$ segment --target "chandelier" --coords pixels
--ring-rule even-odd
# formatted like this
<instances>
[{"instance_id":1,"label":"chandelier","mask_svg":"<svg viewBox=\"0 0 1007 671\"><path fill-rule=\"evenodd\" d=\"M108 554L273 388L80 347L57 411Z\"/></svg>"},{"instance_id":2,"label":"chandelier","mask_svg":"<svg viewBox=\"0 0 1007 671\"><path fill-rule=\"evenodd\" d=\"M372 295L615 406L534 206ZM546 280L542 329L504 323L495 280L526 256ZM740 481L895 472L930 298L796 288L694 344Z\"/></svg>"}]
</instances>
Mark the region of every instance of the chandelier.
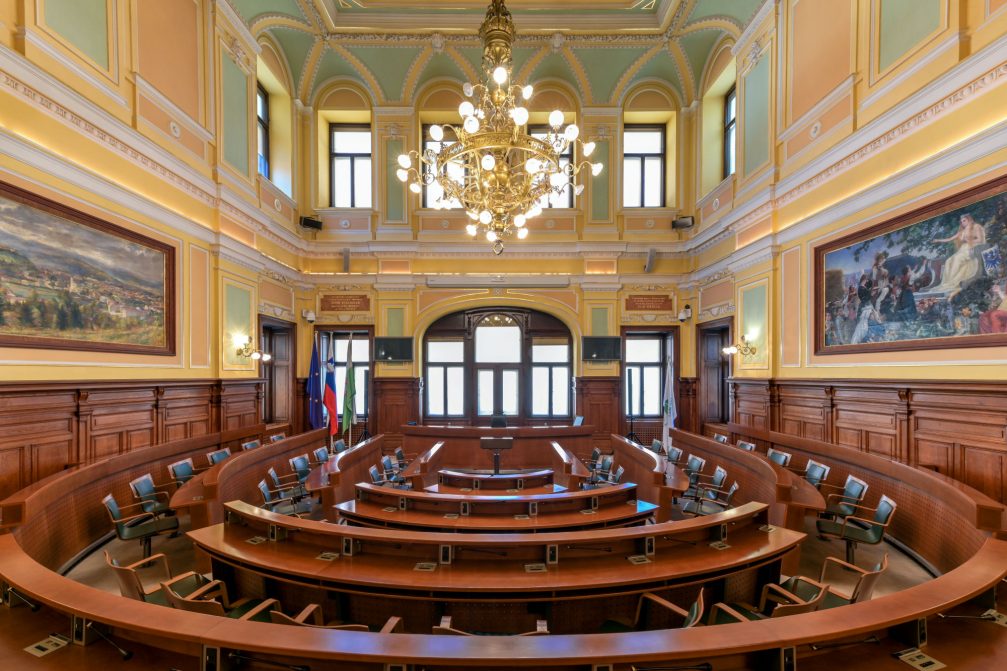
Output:
<instances>
[{"instance_id":1,"label":"chandelier","mask_svg":"<svg viewBox=\"0 0 1007 671\"><path fill-rule=\"evenodd\" d=\"M463 85L464 101L459 105L460 125L432 125L429 129L430 145L421 151L411 151L398 157L397 177L415 194L436 183L440 188L432 203L435 210L461 206L471 220L466 229L470 236L484 236L498 256L503 251L505 238L513 236L523 240L528 234L527 222L542 213L541 201L557 202L567 188L576 196L583 192L584 184L576 181L582 170L589 168L593 175L599 175L604 164L587 162L595 147L594 142L581 142L579 128L573 123L565 126L562 110L553 110L548 117L548 130L537 137L528 133L529 110L518 101L528 101L533 93L532 85L520 86L511 83L512 47L515 33L511 15L502 0L492 0L479 33L483 43L482 65L485 75L483 83Z\"/></svg>"}]
</instances>

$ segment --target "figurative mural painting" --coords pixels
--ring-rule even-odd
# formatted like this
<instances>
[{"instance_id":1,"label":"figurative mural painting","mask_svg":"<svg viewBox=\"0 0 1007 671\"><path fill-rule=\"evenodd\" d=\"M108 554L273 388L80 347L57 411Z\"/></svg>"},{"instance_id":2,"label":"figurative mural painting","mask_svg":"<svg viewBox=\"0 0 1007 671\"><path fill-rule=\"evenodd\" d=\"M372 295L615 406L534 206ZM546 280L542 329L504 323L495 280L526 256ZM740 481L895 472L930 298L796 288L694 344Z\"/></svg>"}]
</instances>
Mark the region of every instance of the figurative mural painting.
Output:
<instances>
[{"instance_id":1,"label":"figurative mural painting","mask_svg":"<svg viewBox=\"0 0 1007 671\"><path fill-rule=\"evenodd\" d=\"M1003 344L1007 339L1007 194L1001 186L992 196L987 188L979 198L963 198L964 205L938 208L934 214L911 217L906 224L882 225L881 231L842 240L815 251L819 283L818 332L818 353Z\"/></svg>"},{"instance_id":2,"label":"figurative mural painting","mask_svg":"<svg viewBox=\"0 0 1007 671\"><path fill-rule=\"evenodd\" d=\"M174 348L172 309L173 248L10 187L1 187L0 192L0 345L170 354Z\"/></svg>"}]
</instances>

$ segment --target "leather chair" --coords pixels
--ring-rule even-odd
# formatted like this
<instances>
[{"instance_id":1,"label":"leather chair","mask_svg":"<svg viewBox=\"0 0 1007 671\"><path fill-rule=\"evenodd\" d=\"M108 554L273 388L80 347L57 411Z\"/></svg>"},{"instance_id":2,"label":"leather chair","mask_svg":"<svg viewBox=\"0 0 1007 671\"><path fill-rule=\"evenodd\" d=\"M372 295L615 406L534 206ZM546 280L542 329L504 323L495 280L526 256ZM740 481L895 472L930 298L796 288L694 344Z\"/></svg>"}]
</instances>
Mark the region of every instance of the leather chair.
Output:
<instances>
[{"instance_id":1,"label":"leather chair","mask_svg":"<svg viewBox=\"0 0 1007 671\"><path fill-rule=\"evenodd\" d=\"M660 439L653 439L650 447L651 451L658 455L661 455L663 451L663 445Z\"/></svg>"},{"instance_id":2,"label":"leather chair","mask_svg":"<svg viewBox=\"0 0 1007 671\"><path fill-rule=\"evenodd\" d=\"M408 464L404 451L401 447L396 447L394 450L394 456L398 466L399 470L406 468Z\"/></svg>"},{"instance_id":3,"label":"leather chair","mask_svg":"<svg viewBox=\"0 0 1007 671\"><path fill-rule=\"evenodd\" d=\"M343 439L337 439L334 444L334 452L338 453L348 450L347 445Z\"/></svg>"},{"instance_id":4,"label":"leather chair","mask_svg":"<svg viewBox=\"0 0 1007 671\"><path fill-rule=\"evenodd\" d=\"M828 477L831 467L808 458L804 472L804 479L818 489L824 484Z\"/></svg>"},{"instance_id":5,"label":"leather chair","mask_svg":"<svg viewBox=\"0 0 1007 671\"><path fill-rule=\"evenodd\" d=\"M834 557L826 557L822 566L818 582L827 585L828 591L819 609L825 609L870 600L877 583L888 567L888 556L886 552L880 561L867 570ZM805 599L809 598L807 587L808 583L799 576L794 576L780 584L787 590ZM841 583L843 587L838 587L836 583Z\"/></svg>"},{"instance_id":6,"label":"leather chair","mask_svg":"<svg viewBox=\"0 0 1007 671\"><path fill-rule=\"evenodd\" d=\"M816 524L819 535L826 538L834 538L846 542L846 561L850 564L855 564L855 551L858 543L879 544L883 539L885 531L889 526L897 508L895 501L883 495L875 509L862 506L855 506L855 512L837 519L817 519ZM869 518L865 515L869 513L873 513Z\"/></svg>"},{"instance_id":7,"label":"leather chair","mask_svg":"<svg viewBox=\"0 0 1007 671\"><path fill-rule=\"evenodd\" d=\"M854 513L856 509L862 502L869 486L866 482L849 474L844 485L839 493L833 492L826 495L826 508L822 516L828 518L841 518ZM840 490L838 486L822 483L821 487L833 490Z\"/></svg>"},{"instance_id":8,"label":"leather chair","mask_svg":"<svg viewBox=\"0 0 1007 671\"><path fill-rule=\"evenodd\" d=\"M437 635L477 636L478 634L457 629L452 626L452 616L446 615L441 618L440 624L433 626L432 633ZM550 634L547 620L536 620L536 629L531 631L515 634L517 636L538 636Z\"/></svg>"},{"instance_id":9,"label":"leather chair","mask_svg":"<svg viewBox=\"0 0 1007 671\"><path fill-rule=\"evenodd\" d=\"M256 484L263 499L261 508L284 515L299 516L310 511L310 502L296 500L293 497L280 495L276 492L268 487L265 480L261 480Z\"/></svg>"},{"instance_id":10,"label":"leather chair","mask_svg":"<svg viewBox=\"0 0 1007 671\"><path fill-rule=\"evenodd\" d=\"M373 465L368 468L368 473L371 479L372 484L379 486L391 485L391 482L382 477L382 471L376 466Z\"/></svg>"},{"instance_id":11,"label":"leather chair","mask_svg":"<svg viewBox=\"0 0 1007 671\"><path fill-rule=\"evenodd\" d=\"M323 446L312 451L313 461L314 465L319 465L323 464L327 462L330 456L329 452L327 447Z\"/></svg>"},{"instance_id":12,"label":"leather chair","mask_svg":"<svg viewBox=\"0 0 1007 671\"><path fill-rule=\"evenodd\" d=\"M287 615L278 609L269 611L270 618L273 624L277 624L325 629L351 631L361 631L366 632L371 630L365 625L344 623L336 621L325 623L321 607L317 604L309 604L299 613L293 616ZM404 631L404 625L401 617L393 616L381 628L380 633L400 633Z\"/></svg>"},{"instance_id":13,"label":"leather chair","mask_svg":"<svg viewBox=\"0 0 1007 671\"><path fill-rule=\"evenodd\" d=\"M718 497L714 492L722 489L725 485L728 475L726 469L718 465L712 475L705 475L701 473L696 473L694 479L690 474L690 486L684 494L685 498L697 499L703 496L710 499L714 499ZM712 490L705 494L701 493L708 490Z\"/></svg>"},{"instance_id":14,"label":"leather chair","mask_svg":"<svg viewBox=\"0 0 1007 671\"><path fill-rule=\"evenodd\" d=\"M165 606L169 605L161 583L170 585L175 592L183 596L187 595L208 582L202 575L193 571L189 571L173 577L170 571L166 556L162 553L155 554L145 559L123 566L109 554L108 550L103 550L105 561L115 577L122 596L136 600ZM158 580L157 586L152 589L146 588L137 570L151 565L155 566Z\"/></svg>"},{"instance_id":15,"label":"leather chair","mask_svg":"<svg viewBox=\"0 0 1007 671\"><path fill-rule=\"evenodd\" d=\"M162 583L162 589L170 605L180 610L248 621L270 622L269 611L281 608L277 599L253 599L248 597L230 601L225 584L218 580L213 580L186 596L179 594L168 583Z\"/></svg>"},{"instance_id":16,"label":"leather chair","mask_svg":"<svg viewBox=\"0 0 1007 671\"><path fill-rule=\"evenodd\" d=\"M803 598L774 583L764 585L758 607L745 603L717 603L712 607L708 621L709 625L768 619L811 612L819 609L828 590L825 585L803 577L800 579L808 583L810 598Z\"/></svg>"},{"instance_id":17,"label":"leather chair","mask_svg":"<svg viewBox=\"0 0 1007 671\"><path fill-rule=\"evenodd\" d=\"M151 474L147 473L130 481L129 486L135 499L141 504L141 508L146 512L159 516L172 512L169 506L170 496L164 489L172 487L172 484L162 485L155 485Z\"/></svg>"},{"instance_id":18,"label":"leather chair","mask_svg":"<svg viewBox=\"0 0 1007 671\"><path fill-rule=\"evenodd\" d=\"M306 490L297 478L297 474L278 475L273 467L267 468L267 475L272 485L270 489L271 493L280 497L284 497L289 498L296 502L307 495Z\"/></svg>"},{"instance_id":19,"label":"leather chair","mask_svg":"<svg viewBox=\"0 0 1007 671\"><path fill-rule=\"evenodd\" d=\"M299 483L303 486L309 476L311 468L311 464L307 453L296 456L288 460L291 470L296 477Z\"/></svg>"},{"instance_id":20,"label":"leather chair","mask_svg":"<svg viewBox=\"0 0 1007 671\"><path fill-rule=\"evenodd\" d=\"M211 467L225 460L230 456L230 452L229 448L223 448L206 454L207 459Z\"/></svg>"},{"instance_id":21,"label":"leather chair","mask_svg":"<svg viewBox=\"0 0 1007 671\"><path fill-rule=\"evenodd\" d=\"M207 469L194 467L191 457L171 463L167 467L169 474L174 481L176 486L180 487L193 478L197 474Z\"/></svg>"},{"instance_id":22,"label":"leather chair","mask_svg":"<svg viewBox=\"0 0 1007 671\"><path fill-rule=\"evenodd\" d=\"M683 455L683 449L669 445L667 452L667 459L668 463L672 464L676 464L680 463Z\"/></svg>"},{"instance_id":23,"label":"leather chair","mask_svg":"<svg viewBox=\"0 0 1007 671\"><path fill-rule=\"evenodd\" d=\"M578 415L573 418L572 426L577 427L582 426L584 422L584 417L579 415Z\"/></svg>"},{"instance_id":24,"label":"leather chair","mask_svg":"<svg viewBox=\"0 0 1007 671\"><path fill-rule=\"evenodd\" d=\"M404 482L403 478L399 474L399 470L397 464L393 462L391 456L387 455L383 455L380 460L381 468L383 472L383 476L385 480L396 484L400 484Z\"/></svg>"},{"instance_id":25,"label":"leather chair","mask_svg":"<svg viewBox=\"0 0 1007 671\"><path fill-rule=\"evenodd\" d=\"M142 502L120 507L111 493L101 500L114 526L115 533L119 539L125 541L140 539L144 558L150 557L152 537L159 534L177 531L179 524L177 517L167 517L157 518L153 513L142 511ZM123 510L134 509L141 509L137 514L124 515Z\"/></svg>"},{"instance_id":26,"label":"leather chair","mask_svg":"<svg viewBox=\"0 0 1007 671\"><path fill-rule=\"evenodd\" d=\"M248 441L241 444L242 451L247 451L255 449L261 447L261 441L257 439L256 440Z\"/></svg>"},{"instance_id":27,"label":"leather chair","mask_svg":"<svg viewBox=\"0 0 1007 671\"><path fill-rule=\"evenodd\" d=\"M275 443L280 441L286 439L286 434L281 432L282 433L275 434L270 436L270 442Z\"/></svg>"},{"instance_id":28,"label":"leather chair","mask_svg":"<svg viewBox=\"0 0 1007 671\"><path fill-rule=\"evenodd\" d=\"M584 489L591 489L618 484L623 476L625 471L624 467L620 465L617 468L610 472L608 477L592 483L585 484Z\"/></svg>"},{"instance_id":29,"label":"leather chair","mask_svg":"<svg viewBox=\"0 0 1007 671\"><path fill-rule=\"evenodd\" d=\"M585 465L592 474L597 468L600 462L601 456L601 451L599 447L594 447L589 458L585 461Z\"/></svg>"},{"instance_id":30,"label":"leather chair","mask_svg":"<svg viewBox=\"0 0 1007 671\"><path fill-rule=\"evenodd\" d=\"M753 443L748 441L743 441L739 440L737 443L737 447L745 451L754 452L757 446Z\"/></svg>"},{"instance_id":31,"label":"leather chair","mask_svg":"<svg viewBox=\"0 0 1007 671\"><path fill-rule=\"evenodd\" d=\"M769 448L767 451L767 456L769 460L784 468L788 467L792 456L791 454L786 452Z\"/></svg>"},{"instance_id":32,"label":"leather chair","mask_svg":"<svg viewBox=\"0 0 1007 671\"><path fill-rule=\"evenodd\" d=\"M686 500L682 507L683 513L698 516L715 514L731 508L733 497L739 489L739 484L736 480L728 490L706 488L701 485L699 495L696 499Z\"/></svg>"},{"instance_id":33,"label":"leather chair","mask_svg":"<svg viewBox=\"0 0 1007 671\"><path fill-rule=\"evenodd\" d=\"M676 628L690 628L700 623L704 613L704 590L700 589L698 596L688 610L684 609L652 592L644 592L638 599L633 620L614 618L602 624L601 633L614 633L645 630L650 628L646 626L641 626L641 620L645 620L647 606L652 603L659 610L669 611L682 618L682 623Z\"/></svg>"},{"instance_id":34,"label":"leather chair","mask_svg":"<svg viewBox=\"0 0 1007 671\"><path fill-rule=\"evenodd\" d=\"M713 439L717 442L723 444L729 444L729 440L727 436L717 433L713 433Z\"/></svg>"}]
</instances>

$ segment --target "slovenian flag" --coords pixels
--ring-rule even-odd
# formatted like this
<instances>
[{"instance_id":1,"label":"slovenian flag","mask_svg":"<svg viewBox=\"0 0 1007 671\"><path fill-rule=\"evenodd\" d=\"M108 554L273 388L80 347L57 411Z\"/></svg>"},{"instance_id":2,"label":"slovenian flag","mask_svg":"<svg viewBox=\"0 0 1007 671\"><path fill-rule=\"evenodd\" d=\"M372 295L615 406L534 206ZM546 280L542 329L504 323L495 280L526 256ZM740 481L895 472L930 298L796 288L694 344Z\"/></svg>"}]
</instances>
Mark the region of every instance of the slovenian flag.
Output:
<instances>
[{"instance_id":1,"label":"slovenian flag","mask_svg":"<svg viewBox=\"0 0 1007 671\"><path fill-rule=\"evenodd\" d=\"M335 374L335 361L333 356L330 356L327 362L327 369L325 381L325 386L323 394L323 402L328 414L330 435L336 435L338 431L337 404Z\"/></svg>"}]
</instances>

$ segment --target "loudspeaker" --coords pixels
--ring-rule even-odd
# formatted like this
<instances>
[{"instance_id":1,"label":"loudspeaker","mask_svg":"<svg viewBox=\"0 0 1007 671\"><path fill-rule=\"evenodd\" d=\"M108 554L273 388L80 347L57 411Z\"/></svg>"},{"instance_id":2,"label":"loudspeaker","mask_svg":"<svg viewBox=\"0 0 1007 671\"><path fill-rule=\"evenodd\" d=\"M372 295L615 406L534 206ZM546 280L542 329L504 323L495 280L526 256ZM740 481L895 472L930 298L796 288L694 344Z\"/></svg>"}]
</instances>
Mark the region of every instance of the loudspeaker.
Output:
<instances>
[{"instance_id":1,"label":"loudspeaker","mask_svg":"<svg viewBox=\"0 0 1007 671\"><path fill-rule=\"evenodd\" d=\"M343 260L343 273L350 273L350 252L349 248L343 248L342 252Z\"/></svg>"},{"instance_id":2,"label":"loudspeaker","mask_svg":"<svg viewBox=\"0 0 1007 671\"><path fill-rule=\"evenodd\" d=\"M651 248L648 253L647 259L645 263L644 269L644 273L650 273L653 269L656 258L656 248Z\"/></svg>"},{"instance_id":3,"label":"loudspeaker","mask_svg":"<svg viewBox=\"0 0 1007 671\"><path fill-rule=\"evenodd\" d=\"M408 362L413 360L413 337L375 337L374 340L375 361L385 361Z\"/></svg>"},{"instance_id":4,"label":"loudspeaker","mask_svg":"<svg viewBox=\"0 0 1007 671\"><path fill-rule=\"evenodd\" d=\"M678 217L672 221L672 229L687 229L693 227L695 223L694 216L685 216L683 217Z\"/></svg>"},{"instance_id":5,"label":"loudspeaker","mask_svg":"<svg viewBox=\"0 0 1007 671\"><path fill-rule=\"evenodd\" d=\"M317 230L322 230L323 224L321 220L310 218L311 217L302 216L300 219L300 223L301 227L308 229Z\"/></svg>"},{"instance_id":6,"label":"loudspeaker","mask_svg":"<svg viewBox=\"0 0 1007 671\"><path fill-rule=\"evenodd\" d=\"M621 359L621 338L617 337L601 336L584 336L582 339L582 360L587 361L617 361Z\"/></svg>"}]
</instances>

